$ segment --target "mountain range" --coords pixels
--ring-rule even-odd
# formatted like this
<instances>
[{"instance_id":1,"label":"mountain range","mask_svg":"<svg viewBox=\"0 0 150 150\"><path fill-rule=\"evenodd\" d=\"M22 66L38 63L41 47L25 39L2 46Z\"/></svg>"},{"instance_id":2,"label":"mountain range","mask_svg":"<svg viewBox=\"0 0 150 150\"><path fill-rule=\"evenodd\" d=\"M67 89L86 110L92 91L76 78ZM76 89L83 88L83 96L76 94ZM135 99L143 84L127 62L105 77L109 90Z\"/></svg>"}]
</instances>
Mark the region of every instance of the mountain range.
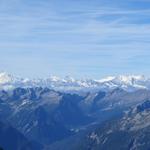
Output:
<instances>
[{"instance_id":1,"label":"mountain range","mask_svg":"<svg viewBox=\"0 0 150 150\"><path fill-rule=\"evenodd\" d=\"M70 77L63 79L52 77L48 79L36 79L32 80L15 77L5 73L1 73L0 77L0 146L5 150L77 150L75 149L83 150L109 150L113 149L122 150L149 150L150 146L149 139L150 139L150 135L148 131L150 127L149 116L150 118L150 91L149 87L150 83L150 79L143 76L128 76L108 77L104 79L96 80L89 79L81 80L76 80Z\"/></svg>"},{"instance_id":2,"label":"mountain range","mask_svg":"<svg viewBox=\"0 0 150 150\"><path fill-rule=\"evenodd\" d=\"M142 75L129 75L111 76L101 79L76 79L69 76L64 77L66 78L61 78L54 76L50 76L49 78L41 79L32 79L17 77L7 73L3 72L1 72L0 75L0 88L6 90L19 87L47 87L55 90L64 91L81 91L79 90L86 91L91 91L91 90L95 91L102 90L111 90L117 88L121 88L128 91L131 91L139 89L150 89L150 78L148 78Z\"/></svg>"}]
</instances>

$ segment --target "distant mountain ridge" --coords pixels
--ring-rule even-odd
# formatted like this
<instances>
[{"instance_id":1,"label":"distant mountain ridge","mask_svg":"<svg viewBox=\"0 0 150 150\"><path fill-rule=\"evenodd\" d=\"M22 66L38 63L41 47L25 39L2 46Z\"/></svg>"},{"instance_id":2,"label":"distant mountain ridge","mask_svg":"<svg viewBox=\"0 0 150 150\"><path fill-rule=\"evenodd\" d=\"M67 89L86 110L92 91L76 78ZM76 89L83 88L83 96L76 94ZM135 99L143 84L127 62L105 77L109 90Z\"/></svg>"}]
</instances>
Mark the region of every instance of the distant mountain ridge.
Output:
<instances>
[{"instance_id":1,"label":"distant mountain ridge","mask_svg":"<svg viewBox=\"0 0 150 150\"><path fill-rule=\"evenodd\" d=\"M150 89L150 78L146 77L142 75L125 75L115 76L111 76L101 79L98 80L94 79L76 79L68 76L64 78L60 78L55 76L50 76L49 78L43 79L30 79L26 78L16 77L10 74L4 73L6 72L1 72L0 75L0 89L6 89L4 90L13 89L19 87L47 87L55 90L62 91L93 91L105 90L106 91L114 89L119 88L123 89L127 91L132 91L140 89Z\"/></svg>"}]
</instances>

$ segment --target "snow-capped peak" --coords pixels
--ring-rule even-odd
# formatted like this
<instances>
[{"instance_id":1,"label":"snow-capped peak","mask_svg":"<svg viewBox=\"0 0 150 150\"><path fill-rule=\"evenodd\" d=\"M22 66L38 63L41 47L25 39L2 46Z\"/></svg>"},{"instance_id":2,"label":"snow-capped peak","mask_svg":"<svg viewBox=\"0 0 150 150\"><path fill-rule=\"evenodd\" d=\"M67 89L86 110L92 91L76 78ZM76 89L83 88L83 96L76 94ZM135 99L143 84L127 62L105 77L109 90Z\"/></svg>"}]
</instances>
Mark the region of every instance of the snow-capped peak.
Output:
<instances>
[{"instance_id":1,"label":"snow-capped peak","mask_svg":"<svg viewBox=\"0 0 150 150\"><path fill-rule=\"evenodd\" d=\"M59 77L55 76L50 76L49 80L56 82L61 80Z\"/></svg>"},{"instance_id":2,"label":"snow-capped peak","mask_svg":"<svg viewBox=\"0 0 150 150\"><path fill-rule=\"evenodd\" d=\"M145 78L145 76L141 75L120 75L118 76L109 76L105 78L98 80L100 82L106 82L117 81L125 83L130 83L134 81L135 80L144 80Z\"/></svg>"},{"instance_id":3,"label":"snow-capped peak","mask_svg":"<svg viewBox=\"0 0 150 150\"><path fill-rule=\"evenodd\" d=\"M108 82L113 80L117 77L113 76L109 76L107 77L96 81L103 82Z\"/></svg>"},{"instance_id":4,"label":"snow-capped peak","mask_svg":"<svg viewBox=\"0 0 150 150\"><path fill-rule=\"evenodd\" d=\"M13 76L9 74L8 74L5 72L1 72L0 75L0 84L5 84L9 82L12 82L13 80Z\"/></svg>"},{"instance_id":5,"label":"snow-capped peak","mask_svg":"<svg viewBox=\"0 0 150 150\"><path fill-rule=\"evenodd\" d=\"M133 75L129 75L125 76L126 75L121 75L117 77L117 81L118 80L121 82L128 84L129 83L133 84L135 80L136 81L139 80L143 80L146 78L144 76L136 75L138 76Z\"/></svg>"},{"instance_id":6,"label":"snow-capped peak","mask_svg":"<svg viewBox=\"0 0 150 150\"><path fill-rule=\"evenodd\" d=\"M20 87L38 87L38 86L42 87L46 87L51 88L57 90L65 90L63 91L70 90L90 90L88 91L95 90L101 90L99 89L107 90L114 89L118 87L123 89L126 90L148 89L150 89L150 79L140 75L130 75L110 76L99 80L91 79L83 79L81 80L73 78L69 76L62 78L55 76L50 76L49 78L45 79L35 79L33 80L26 78L15 77L15 76L3 72L1 73L0 74L0 88L2 89L6 89Z\"/></svg>"}]
</instances>

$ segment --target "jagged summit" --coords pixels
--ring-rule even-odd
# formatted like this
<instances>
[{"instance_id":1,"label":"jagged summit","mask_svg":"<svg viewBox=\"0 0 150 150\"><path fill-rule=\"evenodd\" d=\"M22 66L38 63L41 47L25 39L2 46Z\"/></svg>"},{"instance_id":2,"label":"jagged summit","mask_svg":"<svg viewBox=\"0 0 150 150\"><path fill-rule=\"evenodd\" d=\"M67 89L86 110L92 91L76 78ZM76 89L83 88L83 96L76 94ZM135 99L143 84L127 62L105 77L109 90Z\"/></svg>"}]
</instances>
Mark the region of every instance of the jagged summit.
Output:
<instances>
[{"instance_id":1,"label":"jagged summit","mask_svg":"<svg viewBox=\"0 0 150 150\"><path fill-rule=\"evenodd\" d=\"M111 76L101 79L98 80L94 79L76 79L69 76L64 77L66 78L62 78L55 76L50 76L49 78L45 79L32 79L17 77L14 76L5 72L1 72L0 75L0 88L3 89L10 89L18 87L39 87L37 86L44 87L48 87L57 90L65 90L63 91L72 90L101 90L99 89L108 90L118 88L122 88L122 89L130 91L130 90L145 89L149 89L150 87L150 79L142 75L125 75L115 76Z\"/></svg>"}]
</instances>

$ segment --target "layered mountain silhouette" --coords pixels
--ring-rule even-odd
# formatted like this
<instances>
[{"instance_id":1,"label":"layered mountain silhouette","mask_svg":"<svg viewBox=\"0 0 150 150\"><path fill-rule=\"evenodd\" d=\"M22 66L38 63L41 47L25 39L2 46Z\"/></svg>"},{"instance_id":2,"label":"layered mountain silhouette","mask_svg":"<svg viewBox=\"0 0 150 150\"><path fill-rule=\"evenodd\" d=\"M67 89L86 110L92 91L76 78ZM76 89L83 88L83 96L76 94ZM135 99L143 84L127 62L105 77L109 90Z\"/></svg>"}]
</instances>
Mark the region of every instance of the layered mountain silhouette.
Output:
<instances>
[{"instance_id":1,"label":"layered mountain silhouette","mask_svg":"<svg viewBox=\"0 0 150 150\"><path fill-rule=\"evenodd\" d=\"M42 87L17 87L10 89L0 89L0 96L0 146L5 150L29 150L68 150L72 150L76 149L87 150L115 149L117 148L121 150L124 149L146 149L150 146L148 141L149 139L149 122L150 93L149 89L140 89L129 91L118 87L114 89L93 91L67 92L54 90L47 87Z\"/></svg>"}]
</instances>

